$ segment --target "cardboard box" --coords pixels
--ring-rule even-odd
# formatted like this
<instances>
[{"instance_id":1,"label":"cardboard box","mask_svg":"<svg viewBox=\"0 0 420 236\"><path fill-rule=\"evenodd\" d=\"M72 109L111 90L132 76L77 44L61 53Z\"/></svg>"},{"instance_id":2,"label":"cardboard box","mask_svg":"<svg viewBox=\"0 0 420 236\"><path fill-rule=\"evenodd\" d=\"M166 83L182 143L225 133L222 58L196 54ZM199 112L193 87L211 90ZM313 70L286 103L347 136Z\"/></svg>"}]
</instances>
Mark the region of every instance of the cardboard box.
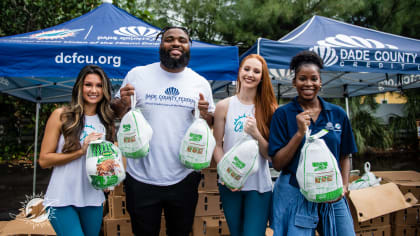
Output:
<instances>
[{"instance_id":1,"label":"cardboard box","mask_svg":"<svg viewBox=\"0 0 420 236\"><path fill-rule=\"evenodd\" d=\"M114 219L110 218L109 213L108 215L104 217L103 221L104 225L104 236L133 236L130 218L122 219Z\"/></svg>"},{"instance_id":2,"label":"cardboard box","mask_svg":"<svg viewBox=\"0 0 420 236\"><path fill-rule=\"evenodd\" d=\"M125 218L129 218L130 217L127 211L126 206L126 200L125 196L108 196L109 214L110 218L115 219Z\"/></svg>"},{"instance_id":3,"label":"cardboard box","mask_svg":"<svg viewBox=\"0 0 420 236\"><path fill-rule=\"evenodd\" d=\"M358 222L357 219L354 214L354 209L355 208L351 207L351 212L353 219L354 227L355 231L358 231L364 229L370 229L379 227L384 226L391 226L391 214L388 214L371 219L364 222Z\"/></svg>"},{"instance_id":4,"label":"cardboard box","mask_svg":"<svg viewBox=\"0 0 420 236\"><path fill-rule=\"evenodd\" d=\"M56 234L52 226L48 220L46 220L41 223L37 223L31 222L27 220L18 219L14 219L16 220L9 221L4 225L3 229L0 230L0 232L2 236L16 235L42 235L47 236L52 235L56 235Z\"/></svg>"},{"instance_id":5,"label":"cardboard box","mask_svg":"<svg viewBox=\"0 0 420 236\"><path fill-rule=\"evenodd\" d=\"M420 173L415 171L381 171L379 172L372 172L378 177L382 177L385 181L392 182L396 184L397 184L403 194L409 193L410 192L418 199L420 199Z\"/></svg>"},{"instance_id":6,"label":"cardboard box","mask_svg":"<svg viewBox=\"0 0 420 236\"><path fill-rule=\"evenodd\" d=\"M109 194L109 196L124 196L126 195L125 191L125 187L122 181L119 185L114 187L114 190L111 190Z\"/></svg>"},{"instance_id":7,"label":"cardboard box","mask_svg":"<svg viewBox=\"0 0 420 236\"><path fill-rule=\"evenodd\" d=\"M217 168L208 168L201 170L201 180L198 189L200 191L218 191L218 182Z\"/></svg>"},{"instance_id":8,"label":"cardboard box","mask_svg":"<svg viewBox=\"0 0 420 236\"><path fill-rule=\"evenodd\" d=\"M410 193L405 196L404 197L396 184L392 183L388 183L375 187L371 187L358 190L353 190L349 192L349 202L354 208L355 222L364 222L377 217L408 208L412 206L417 203L417 199Z\"/></svg>"},{"instance_id":9,"label":"cardboard box","mask_svg":"<svg viewBox=\"0 0 420 236\"><path fill-rule=\"evenodd\" d=\"M415 205L415 206L393 213L392 218L392 224L399 225L412 225L419 224L420 226L420 206L419 204Z\"/></svg>"},{"instance_id":10,"label":"cardboard box","mask_svg":"<svg viewBox=\"0 0 420 236\"><path fill-rule=\"evenodd\" d=\"M201 192L200 190L199 194L198 201L195 213L195 216L206 216L223 215L222 203L221 202L219 192Z\"/></svg>"},{"instance_id":11,"label":"cardboard box","mask_svg":"<svg viewBox=\"0 0 420 236\"><path fill-rule=\"evenodd\" d=\"M380 226L372 228L367 229L363 229L356 231L356 236L391 236L391 226L389 225L387 226Z\"/></svg>"},{"instance_id":12,"label":"cardboard box","mask_svg":"<svg viewBox=\"0 0 420 236\"><path fill-rule=\"evenodd\" d=\"M2 231L5 226L8 222L9 221L0 221L0 235L2 235Z\"/></svg>"},{"instance_id":13,"label":"cardboard box","mask_svg":"<svg viewBox=\"0 0 420 236\"><path fill-rule=\"evenodd\" d=\"M195 217L193 227L193 236L217 236L221 235L225 236L230 235L227 223L225 218L222 214L221 216L211 216Z\"/></svg>"},{"instance_id":14,"label":"cardboard box","mask_svg":"<svg viewBox=\"0 0 420 236\"><path fill-rule=\"evenodd\" d=\"M393 225L392 227L392 231L394 236L415 236L420 235L420 226L418 225Z\"/></svg>"}]
</instances>

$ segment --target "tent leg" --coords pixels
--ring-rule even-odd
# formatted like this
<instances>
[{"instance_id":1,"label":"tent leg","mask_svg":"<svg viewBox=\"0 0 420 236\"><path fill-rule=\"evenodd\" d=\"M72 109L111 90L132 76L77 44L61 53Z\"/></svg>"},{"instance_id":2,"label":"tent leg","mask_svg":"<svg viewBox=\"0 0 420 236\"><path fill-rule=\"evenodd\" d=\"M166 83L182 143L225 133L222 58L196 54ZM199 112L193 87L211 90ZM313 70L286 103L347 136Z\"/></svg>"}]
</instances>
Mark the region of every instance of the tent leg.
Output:
<instances>
[{"instance_id":1,"label":"tent leg","mask_svg":"<svg viewBox=\"0 0 420 236\"><path fill-rule=\"evenodd\" d=\"M348 117L350 118L350 114L349 111L350 113L349 108L348 98L346 95L345 99L346 111Z\"/></svg>"},{"instance_id":2,"label":"tent leg","mask_svg":"<svg viewBox=\"0 0 420 236\"><path fill-rule=\"evenodd\" d=\"M33 196L35 196L36 190L36 179L37 173L36 175L37 165L37 159L38 145L37 147L38 139L38 131L39 125L38 127L39 120L39 116L40 104L38 101L36 104L36 116L35 133L34 150L34 165L33 182Z\"/></svg>"},{"instance_id":3,"label":"tent leg","mask_svg":"<svg viewBox=\"0 0 420 236\"><path fill-rule=\"evenodd\" d=\"M349 107L348 96L346 96L345 99L346 111L347 115L349 118L350 120L350 114ZM353 169L352 154L349 155L350 163L350 170L354 170Z\"/></svg>"}]
</instances>

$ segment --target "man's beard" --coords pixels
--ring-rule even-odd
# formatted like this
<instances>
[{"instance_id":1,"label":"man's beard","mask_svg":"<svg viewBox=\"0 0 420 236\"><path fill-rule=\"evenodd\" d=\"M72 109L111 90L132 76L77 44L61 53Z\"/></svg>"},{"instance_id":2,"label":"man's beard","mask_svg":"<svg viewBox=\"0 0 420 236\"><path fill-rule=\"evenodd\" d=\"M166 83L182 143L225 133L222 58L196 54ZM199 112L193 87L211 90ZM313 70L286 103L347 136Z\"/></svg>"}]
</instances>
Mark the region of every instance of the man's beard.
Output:
<instances>
[{"instance_id":1,"label":"man's beard","mask_svg":"<svg viewBox=\"0 0 420 236\"><path fill-rule=\"evenodd\" d=\"M160 60L161 62L166 68L171 69L178 69L186 67L188 65L190 57L190 51L182 52L182 55L177 59L172 58L170 55L169 51L166 50L162 47L161 46L159 52L160 56Z\"/></svg>"}]
</instances>

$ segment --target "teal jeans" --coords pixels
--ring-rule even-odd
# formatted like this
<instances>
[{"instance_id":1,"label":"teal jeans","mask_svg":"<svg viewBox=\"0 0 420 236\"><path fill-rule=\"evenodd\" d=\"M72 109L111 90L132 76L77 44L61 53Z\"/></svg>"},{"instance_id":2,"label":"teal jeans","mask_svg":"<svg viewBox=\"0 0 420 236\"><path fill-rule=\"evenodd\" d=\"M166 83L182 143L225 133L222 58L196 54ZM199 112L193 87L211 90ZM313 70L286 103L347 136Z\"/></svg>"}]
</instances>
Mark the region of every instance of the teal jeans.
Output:
<instances>
[{"instance_id":1,"label":"teal jeans","mask_svg":"<svg viewBox=\"0 0 420 236\"><path fill-rule=\"evenodd\" d=\"M101 206L97 207L93 206L83 207L65 206L67 207L50 207L50 214L49 218L52 225L57 235L58 236L98 236L101 228L103 212L103 207Z\"/></svg>"},{"instance_id":2,"label":"teal jeans","mask_svg":"<svg viewBox=\"0 0 420 236\"><path fill-rule=\"evenodd\" d=\"M229 227L230 233L233 236L264 236L266 230L271 204L271 200L272 192L259 193L258 191L241 191L233 192L223 185L219 185L220 195L225 216Z\"/></svg>"}]
</instances>

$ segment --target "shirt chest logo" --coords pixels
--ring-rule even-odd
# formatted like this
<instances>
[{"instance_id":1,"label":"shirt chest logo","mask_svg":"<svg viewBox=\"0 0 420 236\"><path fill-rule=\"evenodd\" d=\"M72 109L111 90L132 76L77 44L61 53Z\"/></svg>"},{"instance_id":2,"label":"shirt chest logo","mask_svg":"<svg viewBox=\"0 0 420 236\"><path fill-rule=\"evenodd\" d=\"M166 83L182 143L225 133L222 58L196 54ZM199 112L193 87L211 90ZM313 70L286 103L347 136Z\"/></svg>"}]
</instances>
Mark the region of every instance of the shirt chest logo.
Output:
<instances>
[{"instance_id":1,"label":"shirt chest logo","mask_svg":"<svg viewBox=\"0 0 420 236\"><path fill-rule=\"evenodd\" d=\"M239 115L234 119L233 126L235 132L243 132L245 121L246 123L246 118L251 115L244 112L242 115Z\"/></svg>"},{"instance_id":2,"label":"shirt chest logo","mask_svg":"<svg viewBox=\"0 0 420 236\"><path fill-rule=\"evenodd\" d=\"M162 90L155 91L151 91L145 94L144 101L144 103L148 105L167 106L181 107L190 109L194 109L195 101L195 100L192 95L193 95L191 92L191 94L181 93L181 91L177 88L173 86L165 88L162 92ZM197 91L197 95L198 97L198 93Z\"/></svg>"},{"instance_id":3,"label":"shirt chest logo","mask_svg":"<svg viewBox=\"0 0 420 236\"><path fill-rule=\"evenodd\" d=\"M342 132L341 131L341 124L339 123L335 123L335 125L331 122L327 122L325 126L325 130L326 129L330 131Z\"/></svg>"}]
</instances>

